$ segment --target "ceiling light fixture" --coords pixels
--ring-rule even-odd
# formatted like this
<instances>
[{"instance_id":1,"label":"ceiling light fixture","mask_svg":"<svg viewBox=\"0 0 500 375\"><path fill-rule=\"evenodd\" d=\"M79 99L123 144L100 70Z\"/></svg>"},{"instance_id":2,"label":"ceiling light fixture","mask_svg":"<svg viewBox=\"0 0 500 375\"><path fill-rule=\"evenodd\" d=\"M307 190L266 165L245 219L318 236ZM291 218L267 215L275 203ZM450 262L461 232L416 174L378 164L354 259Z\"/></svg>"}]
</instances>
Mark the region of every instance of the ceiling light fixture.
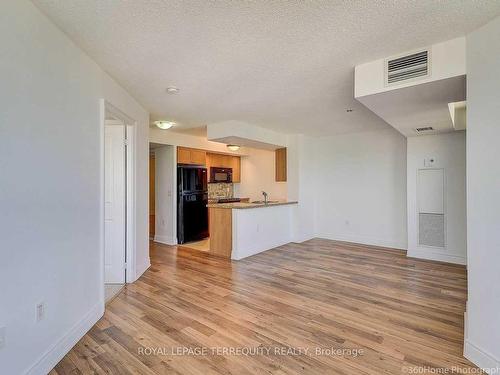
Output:
<instances>
[{"instance_id":1,"label":"ceiling light fixture","mask_svg":"<svg viewBox=\"0 0 500 375\"><path fill-rule=\"evenodd\" d=\"M170 94L176 94L180 91L179 88L178 88L174 86L169 86L168 88L167 86L166 92Z\"/></svg>"},{"instance_id":2,"label":"ceiling light fixture","mask_svg":"<svg viewBox=\"0 0 500 375\"><path fill-rule=\"evenodd\" d=\"M353 109L349 109L351 108L347 109L346 108L346 112L350 113L353 112Z\"/></svg>"},{"instance_id":3,"label":"ceiling light fixture","mask_svg":"<svg viewBox=\"0 0 500 375\"><path fill-rule=\"evenodd\" d=\"M169 129L175 125L176 125L176 123L171 121L154 121L154 124L159 128L163 130L165 130Z\"/></svg>"},{"instance_id":4,"label":"ceiling light fixture","mask_svg":"<svg viewBox=\"0 0 500 375\"><path fill-rule=\"evenodd\" d=\"M237 151L241 148L240 147L239 145L229 144L228 143L227 148L231 151Z\"/></svg>"}]
</instances>

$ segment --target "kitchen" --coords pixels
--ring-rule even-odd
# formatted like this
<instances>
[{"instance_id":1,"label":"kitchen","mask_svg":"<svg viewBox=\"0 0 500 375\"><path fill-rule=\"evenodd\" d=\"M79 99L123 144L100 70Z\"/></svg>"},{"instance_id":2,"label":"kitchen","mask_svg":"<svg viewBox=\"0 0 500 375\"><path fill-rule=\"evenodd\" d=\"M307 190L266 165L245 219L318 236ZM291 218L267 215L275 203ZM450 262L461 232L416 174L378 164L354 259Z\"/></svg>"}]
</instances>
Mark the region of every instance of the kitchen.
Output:
<instances>
[{"instance_id":1,"label":"kitchen","mask_svg":"<svg viewBox=\"0 0 500 375\"><path fill-rule=\"evenodd\" d=\"M197 147L176 146L152 143L150 156L156 161L151 166L152 185L156 191L150 191L150 197L156 202L150 202L150 221L151 237L154 241L189 249L203 251L218 256L237 259L290 242L289 211L293 202L287 202L287 171L286 148L262 149L232 145L213 147L214 142L208 142ZM247 247L246 235L253 232L258 233L259 241L252 240L252 250ZM241 228L237 223L247 221L246 228ZM263 218L263 212L254 213L258 209L266 211ZM283 222L282 226L278 228L275 224ZM266 222L274 215L270 224ZM285 205L290 207L276 207Z\"/></svg>"}]
</instances>

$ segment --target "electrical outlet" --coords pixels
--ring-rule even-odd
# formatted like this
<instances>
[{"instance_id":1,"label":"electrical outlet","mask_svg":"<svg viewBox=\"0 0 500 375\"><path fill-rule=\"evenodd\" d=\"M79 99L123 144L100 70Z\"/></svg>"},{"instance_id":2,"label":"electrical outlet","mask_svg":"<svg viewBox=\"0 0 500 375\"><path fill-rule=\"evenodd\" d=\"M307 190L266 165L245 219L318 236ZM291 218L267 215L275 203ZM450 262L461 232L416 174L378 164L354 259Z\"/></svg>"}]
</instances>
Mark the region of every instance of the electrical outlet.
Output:
<instances>
[{"instance_id":1,"label":"electrical outlet","mask_svg":"<svg viewBox=\"0 0 500 375\"><path fill-rule=\"evenodd\" d=\"M45 306L44 302L40 302L42 303L37 304L36 309L36 321L38 322L44 319L45 315Z\"/></svg>"},{"instance_id":2,"label":"electrical outlet","mask_svg":"<svg viewBox=\"0 0 500 375\"><path fill-rule=\"evenodd\" d=\"M5 348L6 340L6 327L0 327L0 348L1 350L4 346Z\"/></svg>"}]
</instances>

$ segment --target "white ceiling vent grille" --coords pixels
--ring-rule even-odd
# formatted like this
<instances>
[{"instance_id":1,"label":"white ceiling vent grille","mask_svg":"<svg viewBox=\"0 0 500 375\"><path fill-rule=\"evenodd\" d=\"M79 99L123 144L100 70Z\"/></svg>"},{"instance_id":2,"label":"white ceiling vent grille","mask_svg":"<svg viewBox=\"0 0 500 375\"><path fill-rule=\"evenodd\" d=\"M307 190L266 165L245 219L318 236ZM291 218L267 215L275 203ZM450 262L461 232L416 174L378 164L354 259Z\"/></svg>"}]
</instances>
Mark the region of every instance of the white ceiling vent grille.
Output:
<instances>
[{"instance_id":1,"label":"white ceiling vent grille","mask_svg":"<svg viewBox=\"0 0 500 375\"><path fill-rule=\"evenodd\" d=\"M419 52L388 60L386 62L386 84L389 85L396 84L405 81L418 79L429 75L429 50Z\"/></svg>"}]
</instances>

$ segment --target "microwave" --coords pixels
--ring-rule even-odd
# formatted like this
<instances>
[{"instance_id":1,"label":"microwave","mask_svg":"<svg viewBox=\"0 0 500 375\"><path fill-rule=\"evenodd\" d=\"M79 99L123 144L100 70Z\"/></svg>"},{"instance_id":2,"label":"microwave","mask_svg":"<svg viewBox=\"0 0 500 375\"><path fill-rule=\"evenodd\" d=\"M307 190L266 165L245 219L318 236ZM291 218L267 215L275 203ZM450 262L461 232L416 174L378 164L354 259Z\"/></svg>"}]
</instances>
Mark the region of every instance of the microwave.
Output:
<instances>
[{"instance_id":1,"label":"microwave","mask_svg":"<svg viewBox=\"0 0 500 375\"><path fill-rule=\"evenodd\" d=\"M232 168L231 168L210 167L210 182L213 183L232 183Z\"/></svg>"}]
</instances>

